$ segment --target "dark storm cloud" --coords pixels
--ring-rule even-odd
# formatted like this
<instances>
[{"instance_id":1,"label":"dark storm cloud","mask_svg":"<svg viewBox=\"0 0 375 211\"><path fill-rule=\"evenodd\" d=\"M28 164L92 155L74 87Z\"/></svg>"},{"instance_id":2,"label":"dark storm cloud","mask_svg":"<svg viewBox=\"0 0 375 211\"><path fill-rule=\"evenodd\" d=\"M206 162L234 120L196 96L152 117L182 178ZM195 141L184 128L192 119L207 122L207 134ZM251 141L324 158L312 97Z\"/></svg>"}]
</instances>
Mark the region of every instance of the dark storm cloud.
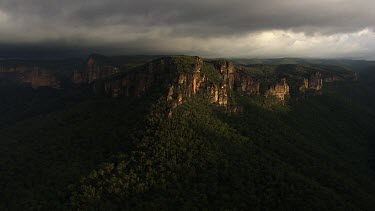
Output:
<instances>
[{"instance_id":1,"label":"dark storm cloud","mask_svg":"<svg viewBox=\"0 0 375 211\"><path fill-rule=\"evenodd\" d=\"M75 0L1 0L0 7L13 18L20 21L50 25L55 23L60 24L80 26L99 26L103 24L126 24L132 26L136 29L151 26L171 26L176 31L187 29L196 29L196 33L211 36L218 32L229 34L234 34L256 30L271 29L291 29L300 30L312 28L318 32L322 31L331 33L355 31L365 27L373 27L375 19L375 3L371 0L354 1L348 0L258 0L254 1L234 0L191 0L187 1L169 0L133 0L129 1L115 0Z\"/></svg>"},{"instance_id":2,"label":"dark storm cloud","mask_svg":"<svg viewBox=\"0 0 375 211\"><path fill-rule=\"evenodd\" d=\"M233 0L188 0L184 1L172 0L66 0L0 0L0 42L6 44L26 42L35 43L52 43L56 46L78 46L82 48L96 48L92 46L127 46L125 52L139 51L152 52L159 50L163 52L181 52L180 48L174 47L180 42L187 45L195 40L202 43L202 48L196 47L184 52L204 52L208 54L212 51L213 41L208 46L204 46L204 39L232 39L244 36L250 33L259 33L264 31L277 30L289 31L293 33L303 33L311 37L318 36L331 36L337 34L354 33L366 29L371 31L375 24L375 3L371 0L354 1L350 0Z\"/></svg>"}]
</instances>

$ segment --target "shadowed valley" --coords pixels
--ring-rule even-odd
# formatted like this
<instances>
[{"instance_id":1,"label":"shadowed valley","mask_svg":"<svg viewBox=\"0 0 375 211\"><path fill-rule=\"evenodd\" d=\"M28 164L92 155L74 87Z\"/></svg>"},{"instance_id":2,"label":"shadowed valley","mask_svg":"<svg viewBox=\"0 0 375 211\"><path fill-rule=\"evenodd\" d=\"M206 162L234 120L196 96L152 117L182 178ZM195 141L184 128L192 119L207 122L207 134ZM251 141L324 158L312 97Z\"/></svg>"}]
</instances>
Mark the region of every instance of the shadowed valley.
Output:
<instances>
[{"instance_id":1,"label":"shadowed valley","mask_svg":"<svg viewBox=\"0 0 375 211\"><path fill-rule=\"evenodd\" d=\"M0 203L0 209L72 209L76 210L157 209L209 209L300 210L371 210L375 205L374 161L375 157L374 136L375 98L375 62L340 60L304 60L294 59L258 61L235 59L208 59L191 56L124 56L108 57L100 55L92 55L86 60L75 59L52 61L0 60L0 192L3 197Z\"/></svg>"}]
</instances>

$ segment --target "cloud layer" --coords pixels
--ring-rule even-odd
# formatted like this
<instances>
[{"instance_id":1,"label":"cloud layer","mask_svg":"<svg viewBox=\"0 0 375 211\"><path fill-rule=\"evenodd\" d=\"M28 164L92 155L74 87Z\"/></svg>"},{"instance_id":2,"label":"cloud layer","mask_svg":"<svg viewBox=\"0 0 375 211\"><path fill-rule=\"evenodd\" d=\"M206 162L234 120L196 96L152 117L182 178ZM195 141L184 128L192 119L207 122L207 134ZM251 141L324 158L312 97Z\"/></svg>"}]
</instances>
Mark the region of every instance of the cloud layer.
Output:
<instances>
[{"instance_id":1,"label":"cloud layer","mask_svg":"<svg viewBox=\"0 0 375 211\"><path fill-rule=\"evenodd\" d=\"M15 54L61 54L71 55L88 53L92 51L110 54L194 54L215 57L291 57L343 57L375 59L375 12L375 2L371 0L250 0L187 0L181 1L169 0L46 0L0 0L0 57Z\"/></svg>"}]
</instances>

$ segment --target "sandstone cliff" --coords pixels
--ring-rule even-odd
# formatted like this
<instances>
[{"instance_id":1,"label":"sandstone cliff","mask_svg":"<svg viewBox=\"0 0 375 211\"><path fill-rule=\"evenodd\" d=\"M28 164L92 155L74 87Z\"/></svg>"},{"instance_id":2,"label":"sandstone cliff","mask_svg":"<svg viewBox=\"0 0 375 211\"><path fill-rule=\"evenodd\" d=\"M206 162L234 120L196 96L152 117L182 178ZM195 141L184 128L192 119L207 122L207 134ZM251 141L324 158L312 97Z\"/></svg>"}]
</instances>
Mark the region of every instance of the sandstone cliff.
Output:
<instances>
[{"instance_id":1,"label":"sandstone cliff","mask_svg":"<svg viewBox=\"0 0 375 211\"><path fill-rule=\"evenodd\" d=\"M60 82L52 72L48 69L42 68L36 66L24 65L14 65L12 66L0 66L0 78L11 82L28 84L35 89L39 87L43 87L60 88Z\"/></svg>"},{"instance_id":2,"label":"sandstone cliff","mask_svg":"<svg viewBox=\"0 0 375 211\"><path fill-rule=\"evenodd\" d=\"M236 71L235 78L235 83L236 91L237 91L243 96L257 95L260 94L260 80L248 75L241 73L241 69L240 69Z\"/></svg>"},{"instance_id":3,"label":"sandstone cliff","mask_svg":"<svg viewBox=\"0 0 375 211\"><path fill-rule=\"evenodd\" d=\"M323 85L323 78L321 73L319 72L315 72L317 73L312 74L308 80L307 83L308 81L308 88L311 89L319 90L322 89Z\"/></svg>"},{"instance_id":4,"label":"sandstone cliff","mask_svg":"<svg viewBox=\"0 0 375 211\"><path fill-rule=\"evenodd\" d=\"M98 58L98 56L90 56L86 63L86 67L82 70L76 69L74 72L73 78L73 82L78 84L85 83L90 83L96 80L97 79L101 79L110 76L119 72L120 68L116 66L108 64L104 63L106 62L100 61L104 58Z\"/></svg>"},{"instance_id":5,"label":"sandstone cliff","mask_svg":"<svg viewBox=\"0 0 375 211\"><path fill-rule=\"evenodd\" d=\"M99 55L92 55L83 63L74 63L74 65L58 65L54 68L48 68L28 63L5 65L0 64L0 78L21 83L29 84L34 88L45 86L55 88L63 88L61 77L57 77L59 72L66 72L66 76L69 81L86 86L91 86L96 94L114 97L140 97L155 92L164 93L166 101L170 104L172 109L197 95L201 95L211 103L216 104L228 111L234 111L238 108L235 101L235 95L247 97L260 96L268 98L267 102L274 99L279 102L284 103L290 97L304 96L308 94L321 93L324 83L347 80L355 80L357 75L352 72L340 71L344 74L338 74L336 69L332 71L316 67L297 65L266 65L236 66L226 60L206 60L199 57L183 56L172 56L151 60L151 56L140 59L136 57L107 57Z\"/></svg>"},{"instance_id":6,"label":"sandstone cliff","mask_svg":"<svg viewBox=\"0 0 375 211\"><path fill-rule=\"evenodd\" d=\"M279 82L269 88L265 95L266 97L269 96L274 96L280 100L282 102L284 102L286 98L289 94L289 89L290 89L288 84L287 83L285 78L282 78Z\"/></svg>"},{"instance_id":7,"label":"sandstone cliff","mask_svg":"<svg viewBox=\"0 0 375 211\"><path fill-rule=\"evenodd\" d=\"M113 97L130 96L143 96L156 89L161 89L165 90L166 101L170 103L172 109L176 107L197 94L204 96L210 102L218 105L229 111L238 109L235 105L233 97L234 93L244 96L248 96L259 95L267 97L273 96L279 102L284 103L290 94L291 85L287 83L291 78L277 76L277 74L272 75L271 80L268 76L264 78L260 77L256 77L243 71L241 67L235 67L231 62L223 60L205 60L199 57L192 57L179 56L175 57L167 57L155 60L131 71L125 72L116 76L94 82L93 86L96 93ZM320 72L309 72L307 78L299 77L302 84L293 88L303 92L306 90L322 90L324 78ZM261 90L262 83L266 85L266 90Z\"/></svg>"}]
</instances>

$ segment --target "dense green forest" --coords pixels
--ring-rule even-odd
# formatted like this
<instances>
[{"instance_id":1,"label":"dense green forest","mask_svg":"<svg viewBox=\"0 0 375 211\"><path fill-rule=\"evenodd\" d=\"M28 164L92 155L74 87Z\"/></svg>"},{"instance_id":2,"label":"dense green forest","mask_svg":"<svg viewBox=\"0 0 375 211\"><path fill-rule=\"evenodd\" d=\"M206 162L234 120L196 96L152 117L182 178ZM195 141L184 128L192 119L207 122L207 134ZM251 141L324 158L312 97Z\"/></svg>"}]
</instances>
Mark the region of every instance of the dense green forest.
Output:
<instances>
[{"instance_id":1,"label":"dense green forest","mask_svg":"<svg viewBox=\"0 0 375 211\"><path fill-rule=\"evenodd\" d=\"M0 210L46 210L59 209L63 210L172 209L208 209L217 210L240 209L267 210L372 210L375 205L375 120L375 68L360 71L358 81L336 82L324 87L323 94L309 97L303 100L290 100L287 104L278 106L271 110L260 106L247 97L237 97L237 102L245 108L241 114L228 114L198 95L177 108L172 118L166 118L165 113L167 109L160 93L152 93L142 98L126 98L112 99L91 95L82 87L65 90L40 89L36 90L4 83L0 89Z\"/></svg>"}]
</instances>

